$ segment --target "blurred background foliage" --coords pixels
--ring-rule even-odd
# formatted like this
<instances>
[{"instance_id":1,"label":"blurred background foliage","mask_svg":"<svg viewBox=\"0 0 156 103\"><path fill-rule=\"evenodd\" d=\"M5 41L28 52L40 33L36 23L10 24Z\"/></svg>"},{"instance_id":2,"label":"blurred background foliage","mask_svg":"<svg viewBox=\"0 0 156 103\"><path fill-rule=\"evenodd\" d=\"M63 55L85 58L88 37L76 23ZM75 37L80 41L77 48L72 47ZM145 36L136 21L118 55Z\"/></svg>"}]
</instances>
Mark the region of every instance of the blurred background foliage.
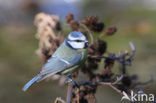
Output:
<instances>
[{"instance_id":1,"label":"blurred background foliage","mask_svg":"<svg viewBox=\"0 0 156 103\"><path fill-rule=\"evenodd\" d=\"M118 28L118 32L114 36L110 37L104 37L102 38L108 42L108 51L112 52L117 53L122 50L130 50L129 41L133 41L136 46L137 50L136 54L135 59L132 66L128 69L130 73L134 73L139 75L139 80L142 81L147 80L151 74L152 74L156 80L156 29L156 1L154 0L0 0L0 61L0 103L52 103L56 97L61 97L65 98L66 87L58 87L58 81L43 81L32 86L26 93L21 90L25 83L38 73L42 65L41 60L35 53L35 51L38 47L38 40L36 40L34 36L36 32L36 27L34 27L33 22L34 17L36 13L42 12L59 15L61 19L63 25L66 25L64 20L67 13L70 12L74 14L77 20L80 20L85 17L91 15L96 15L104 22L106 26L115 26ZM96 92L97 103L104 103L108 102L113 103L120 103L121 96L108 87L99 87L97 94ZM156 91L155 87L156 83L155 81L143 87L146 93L152 93L156 95ZM68 33L71 31L65 26L62 28ZM118 64L117 63L113 70L118 72L117 68Z\"/></svg>"}]
</instances>

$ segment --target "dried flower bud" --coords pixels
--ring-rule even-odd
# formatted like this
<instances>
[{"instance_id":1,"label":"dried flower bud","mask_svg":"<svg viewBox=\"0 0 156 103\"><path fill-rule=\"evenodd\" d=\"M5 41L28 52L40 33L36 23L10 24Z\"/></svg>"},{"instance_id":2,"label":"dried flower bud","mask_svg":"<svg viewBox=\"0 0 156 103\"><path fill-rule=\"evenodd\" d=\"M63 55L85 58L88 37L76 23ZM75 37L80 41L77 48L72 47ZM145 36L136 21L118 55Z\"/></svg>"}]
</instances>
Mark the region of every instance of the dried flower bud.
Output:
<instances>
[{"instance_id":1,"label":"dried flower bud","mask_svg":"<svg viewBox=\"0 0 156 103\"><path fill-rule=\"evenodd\" d=\"M51 56L51 53L50 55L51 49L49 48L42 48L42 60L44 64Z\"/></svg>"},{"instance_id":2,"label":"dried flower bud","mask_svg":"<svg viewBox=\"0 0 156 103\"><path fill-rule=\"evenodd\" d=\"M88 63L93 63L94 62L94 58L88 57L87 60Z\"/></svg>"},{"instance_id":3,"label":"dried flower bud","mask_svg":"<svg viewBox=\"0 0 156 103\"><path fill-rule=\"evenodd\" d=\"M101 78L101 79L105 80L104 79L106 80L106 78L109 79L115 74L113 73L112 72L112 71L108 69L105 69L105 70L101 72L98 74Z\"/></svg>"},{"instance_id":4,"label":"dried flower bud","mask_svg":"<svg viewBox=\"0 0 156 103\"><path fill-rule=\"evenodd\" d=\"M105 32L106 35L113 35L117 30L118 29L114 26L110 27L108 27Z\"/></svg>"},{"instance_id":5,"label":"dried flower bud","mask_svg":"<svg viewBox=\"0 0 156 103\"><path fill-rule=\"evenodd\" d=\"M61 22L57 22L55 27L56 29L56 30L60 31L62 29L60 23Z\"/></svg>"},{"instance_id":6,"label":"dried flower bud","mask_svg":"<svg viewBox=\"0 0 156 103\"><path fill-rule=\"evenodd\" d=\"M92 25L90 24L94 23L98 21L98 17L96 16L90 16L86 18L81 22L87 26Z\"/></svg>"},{"instance_id":7,"label":"dried flower bud","mask_svg":"<svg viewBox=\"0 0 156 103\"><path fill-rule=\"evenodd\" d=\"M60 44L60 40L58 39L53 39L51 45L52 43L52 48L54 52L57 48L58 48Z\"/></svg>"},{"instance_id":8,"label":"dried flower bud","mask_svg":"<svg viewBox=\"0 0 156 103\"><path fill-rule=\"evenodd\" d=\"M105 41L98 39L98 51L100 54L101 55L106 52L107 47L107 43Z\"/></svg>"},{"instance_id":9,"label":"dried flower bud","mask_svg":"<svg viewBox=\"0 0 156 103\"><path fill-rule=\"evenodd\" d=\"M89 68L94 70L98 68L98 64L94 62L93 63L89 63L88 66Z\"/></svg>"},{"instance_id":10,"label":"dried flower bud","mask_svg":"<svg viewBox=\"0 0 156 103\"><path fill-rule=\"evenodd\" d=\"M98 22L98 17L96 16L91 16L86 18L81 22L85 25L91 30L95 32L101 32L102 31L104 27L104 23L102 22Z\"/></svg>"},{"instance_id":11,"label":"dried flower bud","mask_svg":"<svg viewBox=\"0 0 156 103\"><path fill-rule=\"evenodd\" d=\"M130 86L132 81L130 76L125 76L123 77L121 82L126 86Z\"/></svg>"},{"instance_id":12,"label":"dried flower bud","mask_svg":"<svg viewBox=\"0 0 156 103\"><path fill-rule=\"evenodd\" d=\"M72 20L70 23L70 25L73 31L77 31L79 28L79 23L76 21Z\"/></svg>"},{"instance_id":13,"label":"dried flower bud","mask_svg":"<svg viewBox=\"0 0 156 103\"><path fill-rule=\"evenodd\" d=\"M81 66L81 71L84 73L86 73L88 68L87 68L85 64Z\"/></svg>"},{"instance_id":14,"label":"dried flower bud","mask_svg":"<svg viewBox=\"0 0 156 103\"><path fill-rule=\"evenodd\" d=\"M94 24L95 25L93 29L93 31L97 32L101 32L102 31L104 27L104 23L102 22L96 22L98 23Z\"/></svg>"},{"instance_id":15,"label":"dried flower bud","mask_svg":"<svg viewBox=\"0 0 156 103\"><path fill-rule=\"evenodd\" d=\"M115 60L108 58L106 58L104 62L104 68L107 69L111 69L111 68L114 64Z\"/></svg>"},{"instance_id":16,"label":"dried flower bud","mask_svg":"<svg viewBox=\"0 0 156 103\"><path fill-rule=\"evenodd\" d=\"M66 18L66 22L69 24L73 19L74 21L74 17L72 13L68 13L70 14L67 14Z\"/></svg>"},{"instance_id":17,"label":"dried flower bud","mask_svg":"<svg viewBox=\"0 0 156 103\"><path fill-rule=\"evenodd\" d=\"M79 100L79 103L88 103L87 99L83 98Z\"/></svg>"},{"instance_id":18,"label":"dried flower bud","mask_svg":"<svg viewBox=\"0 0 156 103\"><path fill-rule=\"evenodd\" d=\"M96 53L98 49L97 43L93 43L95 44L90 45L88 49L88 54L91 55L95 55L95 51Z\"/></svg>"},{"instance_id":19,"label":"dried flower bud","mask_svg":"<svg viewBox=\"0 0 156 103\"><path fill-rule=\"evenodd\" d=\"M80 98L83 98L85 95L84 91L80 90L79 93Z\"/></svg>"},{"instance_id":20,"label":"dried flower bud","mask_svg":"<svg viewBox=\"0 0 156 103\"><path fill-rule=\"evenodd\" d=\"M43 54L47 56L48 54L49 56L50 49L49 48L47 49L48 48L43 48L42 51Z\"/></svg>"},{"instance_id":21,"label":"dried flower bud","mask_svg":"<svg viewBox=\"0 0 156 103\"><path fill-rule=\"evenodd\" d=\"M122 84L117 84L117 88L121 91L125 91L124 92L128 93L128 88L126 87Z\"/></svg>"}]
</instances>

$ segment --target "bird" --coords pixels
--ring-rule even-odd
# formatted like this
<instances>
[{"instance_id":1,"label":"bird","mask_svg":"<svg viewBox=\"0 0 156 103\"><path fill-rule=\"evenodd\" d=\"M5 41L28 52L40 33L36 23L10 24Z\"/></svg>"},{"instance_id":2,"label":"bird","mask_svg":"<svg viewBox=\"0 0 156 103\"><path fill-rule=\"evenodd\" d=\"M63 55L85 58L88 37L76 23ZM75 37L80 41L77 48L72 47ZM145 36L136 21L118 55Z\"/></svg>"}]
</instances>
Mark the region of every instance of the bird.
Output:
<instances>
[{"instance_id":1,"label":"bird","mask_svg":"<svg viewBox=\"0 0 156 103\"><path fill-rule=\"evenodd\" d=\"M45 79L46 78L51 76L57 74L65 76L71 76L71 73L78 70L81 66L86 60L88 52L88 41L84 34L78 31L72 31L67 37L64 41L56 50L53 54L47 61L43 66L40 72L25 85L22 89L24 91L26 91L30 86L36 82L39 82Z\"/></svg>"}]
</instances>

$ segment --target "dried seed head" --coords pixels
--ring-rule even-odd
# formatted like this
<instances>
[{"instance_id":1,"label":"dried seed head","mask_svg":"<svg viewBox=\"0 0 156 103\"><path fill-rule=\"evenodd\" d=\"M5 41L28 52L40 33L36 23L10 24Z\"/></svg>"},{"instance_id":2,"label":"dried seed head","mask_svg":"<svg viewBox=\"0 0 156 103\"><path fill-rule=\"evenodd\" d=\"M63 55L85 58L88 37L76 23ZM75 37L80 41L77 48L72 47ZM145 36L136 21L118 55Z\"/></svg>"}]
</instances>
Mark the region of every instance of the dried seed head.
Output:
<instances>
[{"instance_id":1,"label":"dried seed head","mask_svg":"<svg viewBox=\"0 0 156 103\"><path fill-rule=\"evenodd\" d=\"M111 68L114 64L115 60L108 58L106 58L104 62L104 68L107 69L111 69Z\"/></svg>"},{"instance_id":2,"label":"dried seed head","mask_svg":"<svg viewBox=\"0 0 156 103\"><path fill-rule=\"evenodd\" d=\"M90 63L88 65L89 68L94 70L98 68L98 64L94 62Z\"/></svg>"},{"instance_id":3,"label":"dried seed head","mask_svg":"<svg viewBox=\"0 0 156 103\"><path fill-rule=\"evenodd\" d=\"M94 62L94 58L88 57L87 60L88 63L93 63Z\"/></svg>"},{"instance_id":4,"label":"dried seed head","mask_svg":"<svg viewBox=\"0 0 156 103\"><path fill-rule=\"evenodd\" d=\"M118 29L114 26L110 27L108 27L105 32L106 35L111 35L115 34L115 33L117 30Z\"/></svg>"},{"instance_id":5,"label":"dried seed head","mask_svg":"<svg viewBox=\"0 0 156 103\"><path fill-rule=\"evenodd\" d=\"M101 55L106 52L107 47L107 43L105 41L98 39L98 51L100 55Z\"/></svg>"},{"instance_id":6,"label":"dried seed head","mask_svg":"<svg viewBox=\"0 0 156 103\"><path fill-rule=\"evenodd\" d=\"M90 24L94 23L98 21L98 17L96 16L91 16L87 17L81 22L87 26L92 25Z\"/></svg>"},{"instance_id":7,"label":"dried seed head","mask_svg":"<svg viewBox=\"0 0 156 103\"><path fill-rule=\"evenodd\" d=\"M41 56L42 54L42 59L43 63L47 63L46 62L51 56L51 51L53 51L49 48L42 48L41 52L42 52Z\"/></svg>"},{"instance_id":8,"label":"dried seed head","mask_svg":"<svg viewBox=\"0 0 156 103\"><path fill-rule=\"evenodd\" d=\"M121 79L123 80L120 82L124 83L122 84L129 87L131 85L132 81L130 76L125 76Z\"/></svg>"},{"instance_id":9,"label":"dried seed head","mask_svg":"<svg viewBox=\"0 0 156 103\"><path fill-rule=\"evenodd\" d=\"M128 93L128 88L126 87L122 84L117 84L117 88L121 91L125 91L124 92Z\"/></svg>"},{"instance_id":10,"label":"dried seed head","mask_svg":"<svg viewBox=\"0 0 156 103\"><path fill-rule=\"evenodd\" d=\"M101 72L98 74L101 78L101 79L105 80L106 78L109 79L115 74L113 73L112 72L112 71L108 69L105 69L105 70Z\"/></svg>"},{"instance_id":11,"label":"dried seed head","mask_svg":"<svg viewBox=\"0 0 156 103\"><path fill-rule=\"evenodd\" d=\"M51 45L52 43L52 47L53 53L60 45L60 40L58 39L53 39Z\"/></svg>"},{"instance_id":12,"label":"dried seed head","mask_svg":"<svg viewBox=\"0 0 156 103\"><path fill-rule=\"evenodd\" d=\"M104 23L102 22L98 22L98 17L96 16L91 16L86 18L81 22L85 25L91 30L95 32L101 32L102 31L104 27Z\"/></svg>"},{"instance_id":13,"label":"dried seed head","mask_svg":"<svg viewBox=\"0 0 156 103\"><path fill-rule=\"evenodd\" d=\"M104 23L102 22L97 22L94 27L93 31L97 32L101 32L102 31L104 27Z\"/></svg>"},{"instance_id":14,"label":"dried seed head","mask_svg":"<svg viewBox=\"0 0 156 103\"><path fill-rule=\"evenodd\" d=\"M85 74L88 70L87 66L85 64L81 66L81 71Z\"/></svg>"},{"instance_id":15,"label":"dried seed head","mask_svg":"<svg viewBox=\"0 0 156 103\"><path fill-rule=\"evenodd\" d=\"M70 14L67 14L66 18L66 22L69 24L73 19L74 21L74 17L72 13L68 13Z\"/></svg>"},{"instance_id":16,"label":"dried seed head","mask_svg":"<svg viewBox=\"0 0 156 103\"><path fill-rule=\"evenodd\" d=\"M98 50L98 46L97 43L93 43L95 44L90 45L88 49L88 54L91 55L95 55Z\"/></svg>"},{"instance_id":17,"label":"dried seed head","mask_svg":"<svg viewBox=\"0 0 156 103\"><path fill-rule=\"evenodd\" d=\"M70 22L70 25L73 31L78 31L79 27L79 23L77 21L73 20Z\"/></svg>"},{"instance_id":18,"label":"dried seed head","mask_svg":"<svg viewBox=\"0 0 156 103\"><path fill-rule=\"evenodd\" d=\"M87 99L83 98L79 100L79 103L88 103Z\"/></svg>"},{"instance_id":19,"label":"dried seed head","mask_svg":"<svg viewBox=\"0 0 156 103\"><path fill-rule=\"evenodd\" d=\"M57 22L56 26L55 27L57 31L63 30L62 29L60 23L61 22Z\"/></svg>"},{"instance_id":20,"label":"dried seed head","mask_svg":"<svg viewBox=\"0 0 156 103\"><path fill-rule=\"evenodd\" d=\"M81 90L80 89L79 94L80 98L83 98L85 95L85 93Z\"/></svg>"},{"instance_id":21,"label":"dried seed head","mask_svg":"<svg viewBox=\"0 0 156 103\"><path fill-rule=\"evenodd\" d=\"M96 90L97 86L92 86L88 85L87 87L86 85L86 90L88 94L93 94L91 93L95 94L96 92Z\"/></svg>"}]
</instances>

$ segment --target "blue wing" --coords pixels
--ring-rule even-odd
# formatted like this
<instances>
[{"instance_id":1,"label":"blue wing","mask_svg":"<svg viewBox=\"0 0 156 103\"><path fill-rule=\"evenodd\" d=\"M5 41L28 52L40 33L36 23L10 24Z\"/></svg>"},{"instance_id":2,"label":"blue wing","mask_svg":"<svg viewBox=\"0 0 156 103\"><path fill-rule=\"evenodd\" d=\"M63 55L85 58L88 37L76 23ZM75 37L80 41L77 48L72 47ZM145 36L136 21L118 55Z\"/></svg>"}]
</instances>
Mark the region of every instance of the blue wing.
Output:
<instances>
[{"instance_id":1,"label":"blue wing","mask_svg":"<svg viewBox=\"0 0 156 103\"><path fill-rule=\"evenodd\" d=\"M74 58L68 59L56 57L51 57L44 66L43 68L38 75L42 77L38 80L38 81L42 80L50 76L62 71L67 69L79 63L80 59L81 61L82 56L83 55L79 54Z\"/></svg>"},{"instance_id":2,"label":"blue wing","mask_svg":"<svg viewBox=\"0 0 156 103\"><path fill-rule=\"evenodd\" d=\"M43 67L42 69L37 76L36 76L31 80L24 86L23 91L26 91L33 83L38 82L48 77L60 72L69 68L79 63L82 58L82 54L81 53L66 47L67 46L62 46L60 47L59 47L53 55L46 63ZM63 52L66 51L68 52Z\"/></svg>"},{"instance_id":3,"label":"blue wing","mask_svg":"<svg viewBox=\"0 0 156 103\"><path fill-rule=\"evenodd\" d=\"M46 78L55 74L71 67L77 64L80 60L82 56L83 55L79 55L77 58L73 59L72 59L69 61L67 61L67 60L55 57L51 57L48 61L44 66L43 68L37 76L36 76L25 85L22 90L25 91L33 84L36 82L38 82Z\"/></svg>"}]
</instances>

